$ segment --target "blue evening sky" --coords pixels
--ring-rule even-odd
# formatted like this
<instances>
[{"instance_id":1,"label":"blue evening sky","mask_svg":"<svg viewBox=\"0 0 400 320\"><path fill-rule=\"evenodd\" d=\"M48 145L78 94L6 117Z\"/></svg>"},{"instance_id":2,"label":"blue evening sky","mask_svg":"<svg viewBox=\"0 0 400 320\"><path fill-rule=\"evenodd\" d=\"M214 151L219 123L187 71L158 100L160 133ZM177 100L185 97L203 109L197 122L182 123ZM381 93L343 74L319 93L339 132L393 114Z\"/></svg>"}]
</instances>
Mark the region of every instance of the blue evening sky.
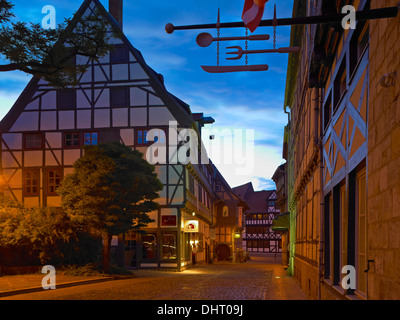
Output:
<instances>
[{"instance_id":1,"label":"blue evening sky","mask_svg":"<svg viewBox=\"0 0 400 320\"><path fill-rule=\"evenodd\" d=\"M283 129L287 122L287 116L283 110L288 54L252 54L248 56L249 64L269 64L269 70L265 72L248 72L217 74L210 74L203 71L200 65L216 65L216 47L215 43L206 48L199 47L196 43L196 36L202 32L208 32L217 37L216 30L175 31L172 35L167 34L164 29L166 23L170 22L177 25L216 23L218 7L221 11L221 22L230 22L241 21L244 0L185 0L162 1L124 0L124 32L133 45L142 53L148 65L157 72L164 75L166 89L190 105L192 112L201 112L215 119L215 123L206 127L213 131L228 129L233 134L233 129L253 129L255 138L254 155L244 154L250 162L254 160L254 168L244 175L238 174L236 168L245 166L234 155L243 151L238 148L224 152L231 152L232 163L217 163L218 168L232 187L251 182L256 190L274 189L275 185L271 179L276 167L283 163L282 155ZM40 23L44 16L41 12L44 5L53 5L56 9L57 23L61 23L79 8L84 0L12 0L17 20ZM0 119L6 114L27 84L31 77L20 72L0 73ZM277 4L277 18L291 17L293 0L270 0L266 5L263 19L272 19L274 3ZM271 41L249 41L249 49L271 49L273 29L269 27L260 27L253 34L271 34ZM220 65L232 64L243 65L245 59L227 62L226 46L241 45L244 50L244 41L221 42ZM277 47L289 47L290 27L277 27ZM221 29L221 36L245 36L245 31L242 27L233 29ZM104 7L108 10L108 0L100 0Z\"/></svg>"}]
</instances>

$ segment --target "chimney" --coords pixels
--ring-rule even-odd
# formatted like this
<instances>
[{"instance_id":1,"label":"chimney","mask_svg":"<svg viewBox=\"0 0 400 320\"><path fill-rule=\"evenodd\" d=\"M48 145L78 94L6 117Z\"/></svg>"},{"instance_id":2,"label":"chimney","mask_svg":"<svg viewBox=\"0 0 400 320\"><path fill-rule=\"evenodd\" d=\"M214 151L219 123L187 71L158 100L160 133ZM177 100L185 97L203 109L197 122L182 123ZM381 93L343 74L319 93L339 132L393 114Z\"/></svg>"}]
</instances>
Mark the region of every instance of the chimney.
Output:
<instances>
[{"instance_id":1,"label":"chimney","mask_svg":"<svg viewBox=\"0 0 400 320\"><path fill-rule=\"evenodd\" d=\"M123 14L123 0L109 0L109 12L117 22L119 25L122 30Z\"/></svg>"}]
</instances>

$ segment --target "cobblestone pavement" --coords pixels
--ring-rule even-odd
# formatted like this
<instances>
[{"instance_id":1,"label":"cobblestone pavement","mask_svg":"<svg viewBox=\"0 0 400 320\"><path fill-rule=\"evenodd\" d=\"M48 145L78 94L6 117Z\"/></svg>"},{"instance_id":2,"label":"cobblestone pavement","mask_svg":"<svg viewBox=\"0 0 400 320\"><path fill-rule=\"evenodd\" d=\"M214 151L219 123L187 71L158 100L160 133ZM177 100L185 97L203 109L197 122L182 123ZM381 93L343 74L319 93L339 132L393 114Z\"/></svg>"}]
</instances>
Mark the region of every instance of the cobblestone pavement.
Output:
<instances>
[{"instance_id":1,"label":"cobblestone pavement","mask_svg":"<svg viewBox=\"0 0 400 320\"><path fill-rule=\"evenodd\" d=\"M251 261L241 264L237 264L225 262L211 264L201 264L185 271L179 272L140 270L134 272L135 278L79 286L11 296L2 299L19 300L106 300L305 300L306 297L297 284L291 277L287 277L280 262L280 258L253 256Z\"/></svg>"}]
</instances>

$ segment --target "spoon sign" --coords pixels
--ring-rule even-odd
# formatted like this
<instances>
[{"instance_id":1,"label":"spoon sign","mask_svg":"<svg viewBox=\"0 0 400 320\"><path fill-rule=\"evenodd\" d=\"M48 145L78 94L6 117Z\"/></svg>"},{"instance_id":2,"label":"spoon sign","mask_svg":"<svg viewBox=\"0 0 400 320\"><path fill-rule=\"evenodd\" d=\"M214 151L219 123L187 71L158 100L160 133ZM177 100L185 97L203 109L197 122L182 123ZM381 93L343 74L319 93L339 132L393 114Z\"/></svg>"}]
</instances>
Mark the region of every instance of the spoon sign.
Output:
<instances>
[{"instance_id":1,"label":"spoon sign","mask_svg":"<svg viewBox=\"0 0 400 320\"><path fill-rule=\"evenodd\" d=\"M221 41L242 40L269 40L271 36L267 35L254 35L238 37L225 37L213 38L211 34L207 33L201 33L197 36L196 41L196 43L201 47L207 47L214 41Z\"/></svg>"}]
</instances>

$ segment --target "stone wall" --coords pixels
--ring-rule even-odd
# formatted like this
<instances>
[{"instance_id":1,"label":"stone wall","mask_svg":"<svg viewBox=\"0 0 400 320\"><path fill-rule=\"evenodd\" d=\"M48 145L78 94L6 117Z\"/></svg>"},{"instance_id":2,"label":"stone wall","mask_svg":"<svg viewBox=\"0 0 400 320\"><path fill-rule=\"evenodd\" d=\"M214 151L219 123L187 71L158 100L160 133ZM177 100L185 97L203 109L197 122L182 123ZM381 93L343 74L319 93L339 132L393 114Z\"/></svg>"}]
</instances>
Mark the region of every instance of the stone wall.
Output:
<instances>
[{"instance_id":1,"label":"stone wall","mask_svg":"<svg viewBox=\"0 0 400 320\"><path fill-rule=\"evenodd\" d=\"M374 261L369 264L371 268L368 274L368 299L400 299L400 97L400 17L393 19L384 19L370 22L370 82L368 124L368 189L367 194L368 216L368 259ZM375 0L371 2L371 9L384 7L397 6L398 0L384 1ZM397 78L392 79L383 77L393 72L397 72ZM379 84L382 79L384 86Z\"/></svg>"}]
</instances>

